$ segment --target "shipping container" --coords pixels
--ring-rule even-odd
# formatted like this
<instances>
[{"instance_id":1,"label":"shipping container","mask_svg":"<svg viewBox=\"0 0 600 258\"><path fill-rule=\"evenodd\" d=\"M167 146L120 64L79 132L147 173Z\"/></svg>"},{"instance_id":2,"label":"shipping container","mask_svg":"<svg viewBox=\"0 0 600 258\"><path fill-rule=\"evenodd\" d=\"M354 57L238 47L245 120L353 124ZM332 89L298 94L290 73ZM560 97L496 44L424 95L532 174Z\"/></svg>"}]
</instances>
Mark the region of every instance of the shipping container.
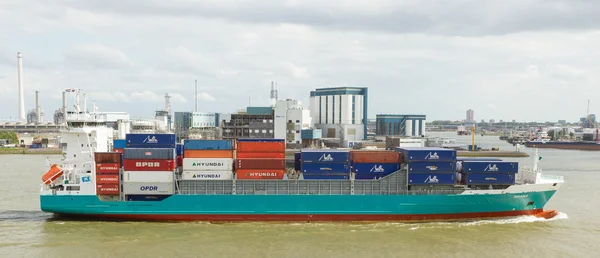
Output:
<instances>
[{"instance_id":1,"label":"shipping container","mask_svg":"<svg viewBox=\"0 0 600 258\"><path fill-rule=\"evenodd\" d=\"M173 182L153 183L149 183L132 182L128 183L123 183L123 193L126 195L135 195L156 194L173 194L174 192L175 185Z\"/></svg>"},{"instance_id":2,"label":"shipping container","mask_svg":"<svg viewBox=\"0 0 600 258\"><path fill-rule=\"evenodd\" d=\"M183 158L183 170L190 171L233 171L233 166L234 160L231 158Z\"/></svg>"},{"instance_id":3,"label":"shipping container","mask_svg":"<svg viewBox=\"0 0 600 258\"><path fill-rule=\"evenodd\" d=\"M121 166L121 164L119 163L109 163L105 164L96 164L96 174L118 174L120 170Z\"/></svg>"},{"instance_id":4,"label":"shipping container","mask_svg":"<svg viewBox=\"0 0 600 258\"><path fill-rule=\"evenodd\" d=\"M175 160L176 157L174 148L126 148L124 154L124 159L143 160Z\"/></svg>"},{"instance_id":5,"label":"shipping container","mask_svg":"<svg viewBox=\"0 0 600 258\"><path fill-rule=\"evenodd\" d=\"M439 162L433 161L435 162L411 162L407 164L407 171L410 173L452 173L456 172L456 162Z\"/></svg>"},{"instance_id":6,"label":"shipping container","mask_svg":"<svg viewBox=\"0 0 600 258\"><path fill-rule=\"evenodd\" d=\"M126 195L125 199L128 201L161 201L173 195Z\"/></svg>"},{"instance_id":7,"label":"shipping container","mask_svg":"<svg viewBox=\"0 0 600 258\"><path fill-rule=\"evenodd\" d=\"M241 180L248 179L268 179L279 180L283 179L283 178L285 174L285 169L280 170L274 169L275 170L261 169L242 169L236 171L236 178Z\"/></svg>"},{"instance_id":8,"label":"shipping container","mask_svg":"<svg viewBox=\"0 0 600 258\"><path fill-rule=\"evenodd\" d=\"M384 173L372 173L366 172L364 173L355 173L354 176L356 180L373 180L380 179L394 172Z\"/></svg>"},{"instance_id":9,"label":"shipping container","mask_svg":"<svg viewBox=\"0 0 600 258\"><path fill-rule=\"evenodd\" d=\"M176 160L146 160L128 159L124 159L124 170L127 171L173 171L176 167Z\"/></svg>"},{"instance_id":10,"label":"shipping container","mask_svg":"<svg viewBox=\"0 0 600 258\"><path fill-rule=\"evenodd\" d=\"M237 146L237 153L248 152L276 152L285 153L285 142L275 142L267 141L269 142L257 141L238 141Z\"/></svg>"},{"instance_id":11,"label":"shipping container","mask_svg":"<svg viewBox=\"0 0 600 258\"><path fill-rule=\"evenodd\" d=\"M301 149L301 158L303 163L348 163L350 159L350 152L346 150L324 149Z\"/></svg>"},{"instance_id":12,"label":"shipping container","mask_svg":"<svg viewBox=\"0 0 600 258\"><path fill-rule=\"evenodd\" d=\"M300 171L301 169L301 154L300 152L296 152L294 155L294 168L296 171Z\"/></svg>"},{"instance_id":13,"label":"shipping container","mask_svg":"<svg viewBox=\"0 0 600 258\"><path fill-rule=\"evenodd\" d=\"M176 156L183 156L184 150L184 145L179 143L177 144L176 145Z\"/></svg>"},{"instance_id":14,"label":"shipping container","mask_svg":"<svg viewBox=\"0 0 600 258\"><path fill-rule=\"evenodd\" d=\"M455 173L445 173L447 174L441 173L408 173L408 184L411 185L452 185L456 184L456 178Z\"/></svg>"},{"instance_id":15,"label":"shipping container","mask_svg":"<svg viewBox=\"0 0 600 258\"><path fill-rule=\"evenodd\" d=\"M498 161L462 161L462 168L464 173L518 173L518 162Z\"/></svg>"},{"instance_id":16,"label":"shipping container","mask_svg":"<svg viewBox=\"0 0 600 258\"><path fill-rule=\"evenodd\" d=\"M182 179L185 180L229 180L233 179L233 173L231 170L227 171L190 171L184 170L182 174Z\"/></svg>"},{"instance_id":17,"label":"shipping container","mask_svg":"<svg viewBox=\"0 0 600 258\"><path fill-rule=\"evenodd\" d=\"M96 184L100 185L109 184L119 184L120 180L120 176L117 174L110 174L108 175L96 175Z\"/></svg>"},{"instance_id":18,"label":"shipping container","mask_svg":"<svg viewBox=\"0 0 600 258\"><path fill-rule=\"evenodd\" d=\"M184 150L184 157L187 158L233 158L233 151L229 150Z\"/></svg>"},{"instance_id":19,"label":"shipping container","mask_svg":"<svg viewBox=\"0 0 600 258\"><path fill-rule=\"evenodd\" d=\"M119 195L120 193L120 191L119 184L97 184L96 187L97 191L97 195Z\"/></svg>"},{"instance_id":20,"label":"shipping container","mask_svg":"<svg viewBox=\"0 0 600 258\"><path fill-rule=\"evenodd\" d=\"M286 167L286 160L284 159L242 159L238 158L235 163L236 169L236 170L245 169L272 169L276 170L281 169L285 169Z\"/></svg>"},{"instance_id":21,"label":"shipping container","mask_svg":"<svg viewBox=\"0 0 600 258\"><path fill-rule=\"evenodd\" d=\"M327 172L350 172L350 165L345 163L304 163L304 161L301 165L302 172L326 173Z\"/></svg>"},{"instance_id":22,"label":"shipping container","mask_svg":"<svg viewBox=\"0 0 600 258\"><path fill-rule=\"evenodd\" d=\"M480 158L472 157L457 157L457 161L502 161L502 159L500 158L488 158L484 157Z\"/></svg>"},{"instance_id":23,"label":"shipping container","mask_svg":"<svg viewBox=\"0 0 600 258\"><path fill-rule=\"evenodd\" d=\"M126 148L126 143L128 142L124 139L114 139L113 142L113 149L122 149Z\"/></svg>"},{"instance_id":24,"label":"shipping container","mask_svg":"<svg viewBox=\"0 0 600 258\"><path fill-rule=\"evenodd\" d=\"M123 177L123 182L173 182L174 178L174 171L151 171L147 172L143 171L125 171Z\"/></svg>"},{"instance_id":25,"label":"shipping container","mask_svg":"<svg viewBox=\"0 0 600 258\"><path fill-rule=\"evenodd\" d=\"M313 173L309 172L305 173L303 171L302 176L305 180L348 180L351 174L347 173Z\"/></svg>"},{"instance_id":26,"label":"shipping container","mask_svg":"<svg viewBox=\"0 0 600 258\"><path fill-rule=\"evenodd\" d=\"M113 149L113 152L115 152L123 154L124 153L124 149Z\"/></svg>"},{"instance_id":27,"label":"shipping container","mask_svg":"<svg viewBox=\"0 0 600 258\"><path fill-rule=\"evenodd\" d=\"M276 158L274 159L282 158L286 158L286 156L285 152L237 152L236 154L236 158Z\"/></svg>"},{"instance_id":28,"label":"shipping container","mask_svg":"<svg viewBox=\"0 0 600 258\"><path fill-rule=\"evenodd\" d=\"M373 173L378 174L376 173L388 174L399 170L400 168L400 164L396 163L356 163L352 164L352 171L356 173Z\"/></svg>"},{"instance_id":29,"label":"shipping container","mask_svg":"<svg viewBox=\"0 0 600 258\"><path fill-rule=\"evenodd\" d=\"M350 156L351 162L356 163L401 163L400 158L401 155L397 152L393 151L351 151Z\"/></svg>"},{"instance_id":30,"label":"shipping container","mask_svg":"<svg viewBox=\"0 0 600 258\"><path fill-rule=\"evenodd\" d=\"M322 138L322 130L320 129L307 129L305 130L301 130L301 139L318 139Z\"/></svg>"},{"instance_id":31,"label":"shipping container","mask_svg":"<svg viewBox=\"0 0 600 258\"><path fill-rule=\"evenodd\" d=\"M116 163L120 164L121 162L121 155L120 153L112 152L96 152L95 151L94 156L95 163Z\"/></svg>"},{"instance_id":32,"label":"shipping container","mask_svg":"<svg viewBox=\"0 0 600 258\"><path fill-rule=\"evenodd\" d=\"M284 143L286 141L283 139L265 138L241 138L237 140L239 145L239 142L280 142Z\"/></svg>"},{"instance_id":33,"label":"shipping container","mask_svg":"<svg viewBox=\"0 0 600 258\"><path fill-rule=\"evenodd\" d=\"M425 148L417 147L398 147L395 151L402 153L402 158L403 162L426 161L456 161L456 150L440 148L436 148L424 147Z\"/></svg>"},{"instance_id":34,"label":"shipping container","mask_svg":"<svg viewBox=\"0 0 600 258\"><path fill-rule=\"evenodd\" d=\"M195 139L191 140L185 140L184 142L185 150L233 150L233 142L230 140L200 140Z\"/></svg>"},{"instance_id":35,"label":"shipping container","mask_svg":"<svg viewBox=\"0 0 600 258\"><path fill-rule=\"evenodd\" d=\"M129 148L172 148L172 149L176 148L176 134L126 134L126 147Z\"/></svg>"},{"instance_id":36,"label":"shipping container","mask_svg":"<svg viewBox=\"0 0 600 258\"><path fill-rule=\"evenodd\" d=\"M470 174L463 174L463 177L465 177L465 180L468 185L511 185L515 184L515 175L508 173L474 173Z\"/></svg>"},{"instance_id":37,"label":"shipping container","mask_svg":"<svg viewBox=\"0 0 600 258\"><path fill-rule=\"evenodd\" d=\"M183 165L183 156L177 156L176 162L178 167L182 167Z\"/></svg>"}]
</instances>

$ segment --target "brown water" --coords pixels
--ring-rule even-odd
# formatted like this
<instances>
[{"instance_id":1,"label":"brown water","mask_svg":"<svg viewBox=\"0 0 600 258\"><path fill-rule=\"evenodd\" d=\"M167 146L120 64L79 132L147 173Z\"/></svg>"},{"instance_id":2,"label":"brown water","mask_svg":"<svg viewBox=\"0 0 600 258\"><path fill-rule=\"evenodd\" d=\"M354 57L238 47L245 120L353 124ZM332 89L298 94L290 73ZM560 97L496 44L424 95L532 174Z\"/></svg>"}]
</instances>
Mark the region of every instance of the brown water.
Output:
<instances>
[{"instance_id":1,"label":"brown water","mask_svg":"<svg viewBox=\"0 0 600 258\"><path fill-rule=\"evenodd\" d=\"M548 174L563 175L567 182L546 206L561 212L558 218L547 221L530 217L474 222L405 224L399 223L358 224L344 223L289 224L257 223L217 224L197 223L98 222L57 220L39 210L39 185L44 166L44 156L28 155L0 155L0 163L4 168L0 175L0 257L225 257L600 257L596 247L600 240L600 190L600 152L592 152L557 150L539 150L543 159L541 165ZM479 137L476 142L481 146L506 149L513 148L494 137ZM524 164L531 164L531 158L515 159ZM468 142L471 137L459 137L459 141Z\"/></svg>"}]
</instances>

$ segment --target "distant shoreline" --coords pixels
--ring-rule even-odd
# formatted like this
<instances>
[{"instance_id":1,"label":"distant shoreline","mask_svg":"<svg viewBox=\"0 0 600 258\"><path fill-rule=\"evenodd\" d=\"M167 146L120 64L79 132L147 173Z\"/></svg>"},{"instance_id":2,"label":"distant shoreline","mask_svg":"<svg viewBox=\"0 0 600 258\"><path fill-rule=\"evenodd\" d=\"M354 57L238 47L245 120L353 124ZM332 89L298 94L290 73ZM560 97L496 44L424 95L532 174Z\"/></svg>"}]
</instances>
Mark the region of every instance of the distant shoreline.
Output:
<instances>
[{"instance_id":1,"label":"distant shoreline","mask_svg":"<svg viewBox=\"0 0 600 258\"><path fill-rule=\"evenodd\" d=\"M55 155L62 154L62 150L60 149L35 149L15 148L0 148L0 155L3 154L11 154L32 155Z\"/></svg>"}]
</instances>

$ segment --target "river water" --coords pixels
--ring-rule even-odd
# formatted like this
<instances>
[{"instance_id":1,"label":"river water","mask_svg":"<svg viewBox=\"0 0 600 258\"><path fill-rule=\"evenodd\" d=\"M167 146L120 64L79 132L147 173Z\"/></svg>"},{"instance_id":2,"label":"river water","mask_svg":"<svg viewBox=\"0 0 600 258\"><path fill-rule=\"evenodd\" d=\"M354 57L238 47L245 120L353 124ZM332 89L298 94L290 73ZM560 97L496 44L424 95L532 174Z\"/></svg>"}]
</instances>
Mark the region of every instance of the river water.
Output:
<instances>
[{"instance_id":1,"label":"river water","mask_svg":"<svg viewBox=\"0 0 600 258\"><path fill-rule=\"evenodd\" d=\"M243 257L496 257L598 257L600 253L597 248L600 237L600 192L597 187L600 182L600 152L594 152L540 149L540 154L543 158L540 165L546 173L564 176L567 182L551 200L545 208L561 211L557 218L546 220L529 217L519 217L510 219L452 223L382 223L368 224L346 223L236 223L214 224L200 222L186 223L107 222L73 221L56 219L39 210L39 185L45 162L45 156L27 155L0 155L0 163L4 168L0 175L0 257ZM476 136L476 144L483 147L500 147L503 151L515 148L498 140L497 136ZM456 138L458 142L470 143L470 136L458 136L447 133L431 133L435 135ZM516 158L523 165L532 165L532 158ZM523 147L521 151L532 152Z\"/></svg>"}]
</instances>

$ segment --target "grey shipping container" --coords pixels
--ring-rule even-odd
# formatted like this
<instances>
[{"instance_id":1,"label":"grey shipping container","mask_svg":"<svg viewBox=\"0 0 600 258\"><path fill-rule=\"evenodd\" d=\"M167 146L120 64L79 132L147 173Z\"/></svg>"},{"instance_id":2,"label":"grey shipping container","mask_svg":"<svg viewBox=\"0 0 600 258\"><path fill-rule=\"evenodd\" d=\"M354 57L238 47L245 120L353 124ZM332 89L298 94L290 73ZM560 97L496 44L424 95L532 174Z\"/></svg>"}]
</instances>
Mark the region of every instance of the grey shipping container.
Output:
<instances>
[{"instance_id":1,"label":"grey shipping container","mask_svg":"<svg viewBox=\"0 0 600 258\"><path fill-rule=\"evenodd\" d=\"M166 194L174 194L174 183L170 182L169 183L163 182L141 183L133 182L128 183L123 183L123 193L126 195L132 194L136 195L140 194L141 195Z\"/></svg>"},{"instance_id":2,"label":"grey shipping container","mask_svg":"<svg viewBox=\"0 0 600 258\"><path fill-rule=\"evenodd\" d=\"M174 160L176 156L175 148L125 148L124 151L124 159L148 160L158 160L156 159L164 160L168 159L170 160Z\"/></svg>"}]
</instances>

